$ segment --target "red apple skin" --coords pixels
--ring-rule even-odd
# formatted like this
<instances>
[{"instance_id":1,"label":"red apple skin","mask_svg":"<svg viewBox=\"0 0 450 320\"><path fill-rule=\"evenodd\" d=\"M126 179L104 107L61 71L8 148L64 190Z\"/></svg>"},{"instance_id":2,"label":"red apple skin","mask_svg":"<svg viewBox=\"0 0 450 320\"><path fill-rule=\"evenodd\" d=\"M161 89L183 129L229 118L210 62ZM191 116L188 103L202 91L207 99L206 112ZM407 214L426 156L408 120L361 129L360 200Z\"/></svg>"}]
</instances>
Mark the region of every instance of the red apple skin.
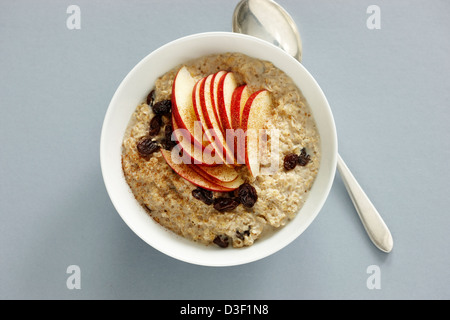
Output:
<instances>
[{"instance_id":1,"label":"red apple skin","mask_svg":"<svg viewBox=\"0 0 450 320\"><path fill-rule=\"evenodd\" d=\"M197 139L192 131L194 126L193 122L197 121L194 114L191 114L185 119L181 116L178 103L177 102L175 93L177 89L176 88L178 75L180 74L181 68L177 73L174 79L172 87L172 94L171 98L172 104L172 113L179 127L188 130L191 134L191 141L196 145L200 145L207 146L207 143L202 140L204 139ZM203 138L203 131L202 136ZM195 84L194 87L195 90Z\"/></svg>"},{"instance_id":2,"label":"red apple skin","mask_svg":"<svg viewBox=\"0 0 450 320\"><path fill-rule=\"evenodd\" d=\"M250 113L254 99L261 93L265 91L267 91L263 89L255 92L248 98L246 103L244 107L244 109L242 113L241 124L242 129L245 131L248 129L248 121Z\"/></svg>"},{"instance_id":3,"label":"red apple skin","mask_svg":"<svg viewBox=\"0 0 450 320\"><path fill-rule=\"evenodd\" d=\"M194 111L196 115L197 121L201 122L202 132L202 137L206 136L205 135L205 127L203 121L201 121L201 115L202 117L201 111L201 107L200 102L196 99L196 95L197 89L198 91L200 87L202 82L204 82L205 78L202 78L194 85L192 93L193 107ZM210 141L203 141L203 146L210 145Z\"/></svg>"},{"instance_id":4,"label":"red apple skin","mask_svg":"<svg viewBox=\"0 0 450 320\"><path fill-rule=\"evenodd\" d=\"M203 117L206 123L206 129L204 130L209 130L209 133L215 137L213 143L217 152L219 152L223 155L223 159L225 163L230 164L235 164L234 151L228 147L226 139L224 133L220 129L220 119L216 118L213 105L212 104L211 95L207 89L210 89L209 83L212 81L213 75L209 75L204 82L203 80L200 87L200 98L201 110L203 114Z\"/></svg>"},{"instance_id":5,"label":"red apple skin","mask_svg":"<svg viewBox=\"0 0 450 320\"><path fill-rule=\"evenodd\" d=\"M216 184L205 178L199 174L192 168L197 165L190 165L182 163L178 164L174 163L171 158L171 151L161 149L161 153L163 157L169 166L179 175L186 180L195 185L202 188L213 191L222 192L228 192L236 189L224 187Z\"/></svg>"},{"instance_id":6,"label":"red apple skin","mask_svg":"<svg viewBox=\"0 0 450 320\"><path fill-rule=\"evenodd\" d=\"M199 117L201 116L200 111L201 113L200 105L199 101L196 98L196 93L199 89L201 85L201 83L205 81L205 78L202 78L196 83L193 89L192 93L193 107L198 121L200 121L201 118ZM202 124L203 126L203 123Z\"/></svg>"},{"instance_id":7,"label":"red apple skin","mask_svg":"<svg viewBox=\"0 0 450 320\"><path fill-rule=\"evenodd\" d=\"M245 164L254 178L257 174L256 170L259 170L259 166L256 162L256 168L254 163L250 159L250 157L258 159L258 137L251 134L258 134L258 132L250 132L247 130L258 130L262 128L266 117L269 112L271 103L270 96L266 96L270 93L266 90L259 90L251 95L248 99L243 110L241 123L242 129L246 132L245 155ZM253 149L250 148L250 144L248 142L250 138L254 139L257 141L251 140L256 145L252 145ZM266 104L258 99L262 99L266 98L270 100Z\"/></svg>"},{"instance_id":8,"label":"red apple skin","mask_svg":"<svg viewBox=\"0 0 450 320\"><path fill-rule=\"evenodd\" d=\"M219 71L214 74L211 82L210 87L211 100L216 118L217 119L219 120L220 129L222 132L226 132L225 131L222 126L218 109L219 108L217 98L217 94L218 84L220 80L221 77L227 73L226 71Z\"/></svg>"},{"instance_id":9,"label":"red apple skin","mask_svg":"<svg viewBox=\"0 0 450 320\"><path fill-rule=\"evenodd\" d=\"M244 108L246 102L249 96L248 89L247 85L241 85L234 90L232 96L230 109L231 117L231 121L235 136L234 141L234 151L237 164L245 164L245 143L243 143L242 139L245 139L243 131L239 133L239 130L242 130L241 125L241 114Z\"/></svg>"},{"instance_id":10,"label":"red apple skin","mask_svg":"<svg viewBox=\"0 0 450 320\"><path fill-rule=\"evenodd\" d=\"M211 110L207 110L207 103L206 99L209 99L208 103L211 103L210 108L213 108L212 100L211 97L211 93L207 98L207 94L205 91L207 84L212 82L213 75L209 75L205 80L206 81L202 81L200 88L200 100L201 110L203 114L203 116L206 122L206 129L210 129L219 130L221 129L219 128L214 127L213 122L217 122L217 118L213 119L211 117L215 117L215 113L214 108L212 111L213 114L211 114Z\"/></svg>"},{"instance_id":11,"label":"red apple skin","mask_svg":"<svg viewBox=\"0 0 450 320\"><path fill-rule=\"evenodd\" d=\"M204 88L207 77L204 77L196 83L194 87L193 98L193 106L197 117L201 123L203 130L204 135L207 139L209 146L212 146L215 151L215 155L219 158L219 163L223 163L227 162L226 154L223 146L218 139L215 139L216 135L212 136L213 133L216 132L213 127L213 131L209 130L207 115L204 111Z\"/></svg>"},{"instance_id":12,"label":"red apple skin","mask_svg":"<svg viewBox=\"0 0 450 320\"><path fill-rule=\"evenodd\" d=\"M231 105L231 127L234 129L239 129L241 126L240 121L241 123L241 100L244 89L246 89L246 85L241 85L235 89L232 96Z\"/></svg>"},{"instance_id":13,"label":"red apple skin","mask_svg":"<svg viewBox=\"0 0 450 320\"><path fill-rule=\"evenodd\" d=\"M224 132L228 129L232 129L231 119L229 117L227 113L226 101L225 100L224 85L227 78L228 77L233 76L233 72L228 72L222 76L219 81L217 93L218 107L219 116L222 124L222 128Z\"/></svg>"}]
</instances>

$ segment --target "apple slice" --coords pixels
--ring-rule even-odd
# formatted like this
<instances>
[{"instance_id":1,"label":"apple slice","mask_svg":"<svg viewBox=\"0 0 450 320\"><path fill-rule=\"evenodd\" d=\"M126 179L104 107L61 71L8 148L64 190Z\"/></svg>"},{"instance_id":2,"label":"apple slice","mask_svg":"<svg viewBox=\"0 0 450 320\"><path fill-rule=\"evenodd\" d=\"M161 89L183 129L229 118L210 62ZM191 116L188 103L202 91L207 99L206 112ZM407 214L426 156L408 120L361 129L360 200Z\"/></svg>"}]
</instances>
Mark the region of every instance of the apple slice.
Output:
<instances>
[{"instance_id":1,"label":"apple slice","mask_svg":"<svg viewBox=\"0 0 450 320\"><path fill-rule=\"evenodd\" d=\"M206 132L210 140L215 145L216 151L222 154L226 164L235 164L234 151L228 147L227 141L220 127L220 120L216 116L216 114L210 90L211 88L211 83L214 77L214 74L208 76L205 80L201 82L200 87L200 99L201 109L202 115L205 121L204 130L208 132ZM215 139L211 139L210 136L214 138Z\"/></svg>"},{"instance_id":2,"label":"apple slice","mask_svg":"<svg viewBox=\"0 0 450 320\"><path fill-rule=\"evenodd\" d=\"M216 158L215 163L220 164L226 162L224 153L223 148L215 138L214 131L208 130L207 120L206 119L202 109L202 101L203 97L201 91L204 87L204 84L207 78L208 77L204 77L197 82L194 87L193 98L193 108L197 118L201 124L205 139L213 147L214 151L214 157Z\"/></svg>"},{"instance_id":3,"label":"apple slice","mask_svg":"<svg viewBox=\"0 0 450 320\"><path fill-rule=\"evenodd\" d=\"M172 113L172 121L173 133L175 137L178 142L179 146L183 151L183 156L189 157L187 163L194 164L200 164L205 167L210 166L214 166L218 165L215 162L216 159L210 156L213 153L211 149L213 148L211 144L206 147L205 146L192 143L190 133L186 129L180 128L175 119Z\"/></svg>"},{"instance_id":4,"label":"apple slice","mask_svg":"<svg viewBox=\"0 0 450 320\"><path fill-rule=\"evenodd\" d=\"M226 74L222 75L220 79L218 84L217 95L217 99L219 115L222 126L224 133L226 129L232 129L231 116L231 102L233 93L237 85L233 72L227 72Z\"/></svg>"},{"instance_id":5,"label":"apple slice","mask_svg":"<svg viewBox=\"0 0 450 320\"><path fill-rule=\"evenodd\" d=\"M262 129L270 112L272 102L270 94L267 90L261 90L252 94L248 99L243 110L241 122L242 129L246 132L245 155L245 163L252 176L255 177L259 174L260 170L259 139L260 129Z\"/></svg>"},{"instance_id":6,"label":"apple slice","mask_svg":"<svg viewBox=\"0 0 450 320\"><path fill-rule=\"evenodd\" d=\"M187 130L191 135L191 140L194 144L206 146L208 144L203 141L203 133L200 126L196 125L197 118L193 106L193 99L192 95L194 87L198 81L192 76L184 65L177 73L174 79L172 90L172 112L179 127Z\"/></svg>"},{"instance_id":7,"label":"apple slice","mask_svg":"<svg viewBox=\"0 0 450 320\"><path fill-rule=\"evenodd\" d=\"M241 127L241 123L242 113L246 103L250 95L250 92L247 85L243 85L236 88L233 93L231 103L231 121L235 136L234 145L235 156L238 164L245 164L245 134L242 130L240 133Z\"/></svg>"},{"instance_id":8,"label":"apple slice","mask_svg":"<svg viewBox=\"0 0 450 320\"><path fill-rule=\"evenodd\" d=\"M242 113L247 100L249 98L250 94L249 90L247 85L243 85L236 88L233 93L231 103L231 125L234 130L241 128L241 124L240 122L242 117Z\"/></svg>"},{"instance_id":9,"label":"apple slice","mask_svg":"<svg viewBox=\"0 0 450 320\"><path fill-rule=\"evenodd\" d=\"M205 178L192 169L197 165L190 165L182 163L178 164L172 161L171 155L171 151L161 149L161 153L163 157L169 166L178 174L183 178L188 181L195 185L203 188L208 190L222 192L228 192L234 190L233 188L226 187L218 185Z\"/></svg>"},{"instance_id":10,"label":"apple slice","mask_svg":"<svg viewBox=\"0 0 450 320\"><path fill-rule=\"evenodd\" d=\"M235 190L235 189L239 188L240 185L244 183L244 180L239 176L237 176L234 180L230 181L222 181L220 180L216 177L212 176L205 171L201 169L201 167L197 165L192 165L194 166L191 166L193 170L205 179L209 181L214 184L221 186L219 187L227 188L231 190ZM219 167L227 167L226 165L222 165Z\"/></svg>"},{"instance_id":11,"label":"apple slice","mask_svg":"<svg viewBox=\"0 0 450 320\"><path fill-rule=\"evenodd\" d=\"M196 167L204 172L214 180L218 181L219 182L231 182L237 179L239 175L237 171L232 167L224 165L220 165L212 167L211 166L197 165Z\"/></svg>"},{"instance_id":12,"label":"apple slice","mask_svg":"<svg viewBox=\"0 0 450 320\"><path fill-rule=\"evenodd\" d=\"M219 85L219 84L221 77L227 73L227 71L217 71L213 76L210 86L211 100L214 108L214 112L217 120L218 118L219 120L220 128L222 132L226 132L225 131L222 126L222 124L220 120L220 117L218 107L218 97L217 92Z\"/></svg>"}]
</instances>

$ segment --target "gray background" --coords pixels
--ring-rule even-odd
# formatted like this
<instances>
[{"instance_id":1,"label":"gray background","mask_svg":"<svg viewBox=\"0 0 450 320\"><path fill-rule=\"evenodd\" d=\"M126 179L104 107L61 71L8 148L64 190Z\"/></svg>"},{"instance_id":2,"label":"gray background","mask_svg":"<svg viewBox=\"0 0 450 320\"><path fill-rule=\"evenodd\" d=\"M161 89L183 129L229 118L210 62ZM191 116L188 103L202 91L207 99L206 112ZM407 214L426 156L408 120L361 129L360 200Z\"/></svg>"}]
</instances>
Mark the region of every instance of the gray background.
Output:
<instances>
[{"instance_id":1,"label":"gray background","mask_svg":"<svg viewBox=\"0 0 450 320\"><path fill-rule=\"evenodd\" d=\"M394 238L394 250L386 255L374 247L366 235L338 174L323 210L301 237L279 252L260 261L236 267L216 268L191 265L166 256L144 243L127 227L113 207L106 192L100 171L99 146L101 127L108 104L121 80L138 61L158 47L181 36L208 31L230 31L233 10L238 1L213 0L103 1L0 1L0 67L2 78L0 89L0 299L362 299L450 299L449 185L450 129L449 93L450 1L279 0L300 26L304 47L303 63L316 79L327 96L335 117L341 154L390 227ZM66 28L67 6L77 4L81 10L81 31ZM368 30L366 8L373 3L381 8L381 30ZM69 290L66 286L68 265L78 265L81 270L81 290ZM369 265L378 265L381 271L381 289L369 290L366 285Z\"/></svg>"}]
</instances>

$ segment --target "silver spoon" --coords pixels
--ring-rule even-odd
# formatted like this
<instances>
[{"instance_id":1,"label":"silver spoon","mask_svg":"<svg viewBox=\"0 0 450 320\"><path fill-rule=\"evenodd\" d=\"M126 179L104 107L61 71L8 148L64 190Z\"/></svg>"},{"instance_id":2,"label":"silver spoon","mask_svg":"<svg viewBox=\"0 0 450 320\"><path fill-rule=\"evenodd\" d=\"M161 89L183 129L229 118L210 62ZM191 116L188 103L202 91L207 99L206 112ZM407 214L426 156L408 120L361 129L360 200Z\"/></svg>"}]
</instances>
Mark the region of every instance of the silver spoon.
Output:
<instances>
[{"instance_id":1,"label":"silver spoon","mask_svg":"<svg viewBox=\"0 0 450 320\"><path fill-rule=\"evenodd\" d=\"M248 34L267 41L281 48L301 62L302 50L302 46L299 32L294 21L290 16L282 7L272 0L241 0L236 7L233 16L232 31L239 33ZM342 159L338 153L337 168L364 227L370 238L377 248L386 253L390 252L393 247L393 239L391 233L378 212Z\"/></svg>"}]
</instances>

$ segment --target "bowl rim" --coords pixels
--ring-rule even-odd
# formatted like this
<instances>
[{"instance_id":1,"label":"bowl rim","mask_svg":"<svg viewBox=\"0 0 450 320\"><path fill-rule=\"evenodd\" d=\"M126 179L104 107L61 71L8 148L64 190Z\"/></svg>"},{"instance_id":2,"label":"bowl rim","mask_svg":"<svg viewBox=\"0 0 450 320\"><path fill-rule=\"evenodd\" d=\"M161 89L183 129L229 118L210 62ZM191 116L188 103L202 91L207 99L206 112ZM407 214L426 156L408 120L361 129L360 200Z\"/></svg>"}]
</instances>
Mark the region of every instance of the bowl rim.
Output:
<instances>
[{"instance_id":1,"label":"bowl rim","mask_svg":"<svg viewBox=\"0 0 450 320\"><path fill-rule=\"evenodd\" d=\"M107 108L102 127L100 141L100 162L102 175L107 192L117 212L132 231L148 244L159 251L178 260L197 265L219 267L240 265L256 261L267 257L284 248L301 235L311 224L321 210L330 192L334 179L336 169L338 144L335 124L333 115L327 99L321 88L315 79L303 65L281 49L270 43L252 36L230 32L204 32L188 35L171 41L154 50L144 57L131 69L118 86ZM188 42L211 37L222 37L244 41L249 41L257 45L265 47L284 56L283 58L292 65L297 64L298 69L309 82L317 95L317 99L323 104L329 126L328 131L330 146L329 170L325 185L321 188L322 196L313 208L313 212L303 229L286 237L282 238L279 244L263 251L246 255L240 254L236 259L224 261L223 259L218 261L212 258L218 258L217 254L211 254L211 259L207 260L186 254L181 251L173 252L161 244L151 240L138 229L135 222L121 209L120 198L115 196L114 187L109 178L108 164L109 158L107 147L108 131L116 102L127 83L142 66L158 54L176 45L180 45L184 42ZM205 246L183 238L166 229L166 233L178 239L180 246ZM232 250L246 250L250 252L257 242L253 246L241 248L223 249L219 248L218 251L224 252ZM288 225L300 215L297 213L295 218L285 224ZM321 159L320 175L323 160ZM124 178L123 182L129 188ZM308 198L303 208L308 204ZM296 83L302 91L302 87ZM149 216L145 211L141 208L144 213ZM149 218L154 224L158 224Z\"/></svg>"}]
</instances>

